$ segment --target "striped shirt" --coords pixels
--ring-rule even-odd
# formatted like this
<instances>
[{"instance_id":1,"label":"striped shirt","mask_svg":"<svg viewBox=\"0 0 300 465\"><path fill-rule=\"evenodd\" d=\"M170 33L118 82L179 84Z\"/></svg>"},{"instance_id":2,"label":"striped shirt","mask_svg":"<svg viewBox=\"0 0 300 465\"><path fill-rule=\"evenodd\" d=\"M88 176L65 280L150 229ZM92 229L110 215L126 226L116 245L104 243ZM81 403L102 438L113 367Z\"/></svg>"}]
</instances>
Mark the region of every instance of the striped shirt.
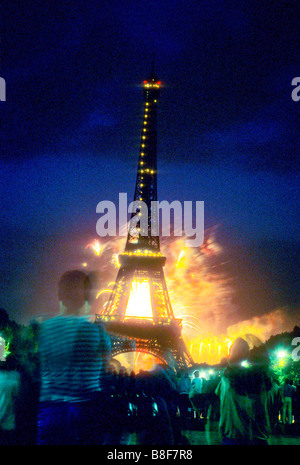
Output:
<instances>
[{"instance_id":1,"label":"striped shirt","mask_svg":"<svg viewBox=\"0 0 300 465\"><path fill-rule=\"evenodd\" d=\"M101 391L102 387L101 383L105 375L105 362L110 356L110 339L105 330L88 321L83 317L71 316L57 316L42 323L40 329L39 344L41 379L40 402L49 401L59 401L78 402L92 399L97 392Z\"/></svg>"}]
</instances>

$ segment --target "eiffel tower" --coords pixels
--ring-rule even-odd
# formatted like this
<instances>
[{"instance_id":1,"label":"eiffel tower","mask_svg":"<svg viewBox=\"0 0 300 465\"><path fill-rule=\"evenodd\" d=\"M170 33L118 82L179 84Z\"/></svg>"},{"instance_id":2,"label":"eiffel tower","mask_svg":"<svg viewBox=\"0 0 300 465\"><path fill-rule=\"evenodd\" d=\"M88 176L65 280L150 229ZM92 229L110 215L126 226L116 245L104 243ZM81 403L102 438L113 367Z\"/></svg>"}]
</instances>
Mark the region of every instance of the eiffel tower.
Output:
<instances>
[{"instance_id":1,"label":"eiffel tower","mask_svg":"<svg viewBox=\"0 0 300 465\"><path fill-rule=\"evenodd\" d=\"M192 365L193 361L181 336L181 320L175 318L169 297L163 270L166 260L160 251L160 246L158 226L157 195L157 107L161 91L161 83L156 76L152 64L152 71L149 77L143 84L144 112L136 181L134 197L134 203L138 207L131 217L131 221L135 219L134 226L129 226L125 251L118 256L120 267L110 298L100 314L96 315L96 323L104 324L107 330L112 336L112 356L122 353L135 351L148 353L153 355L176 370ZM141 201L147 205L147 212L143 211Z\"/></svg>"}]
</instances>

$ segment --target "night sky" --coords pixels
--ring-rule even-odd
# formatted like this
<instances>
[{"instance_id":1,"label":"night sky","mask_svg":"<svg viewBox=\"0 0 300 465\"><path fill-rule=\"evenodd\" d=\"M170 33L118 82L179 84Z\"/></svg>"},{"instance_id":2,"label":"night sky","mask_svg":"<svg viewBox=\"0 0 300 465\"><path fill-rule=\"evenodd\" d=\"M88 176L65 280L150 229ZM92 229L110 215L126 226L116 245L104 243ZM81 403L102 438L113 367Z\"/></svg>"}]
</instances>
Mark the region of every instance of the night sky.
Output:
<instances>
[{"instance_id":1,"label":"night sky","mask_svg":"<svg viewBox=\"0 0 300 465\"><path fill-rule=\"evenodd\" d=\"M0 102L1 124L0 177L1 181L0 306L8 311L10 318L24 324L35 316L57 311L56 282L63 271L81 266L86 257L85 244L96 237L96 206L102 199L117 202L119 192L128 192L128 202L133 198L142 121L142 81L148 77L154 52L156 72L163 84L158 116L158 200L203 200L205 204L205 228L215 228L218 242L222 245L238 278L237 285L241 302L241 320L283 307L287 315L297 318L299 307L299 258L300 254L299 199L300 103L291 99L291 80L300 74L300 6L297 0L272 0L230 1L210 0L68 1L52 1L3 2L1 14L1 51L0 76L5 79L7 88L6 102Z\"/></svg>"}]
</instances>

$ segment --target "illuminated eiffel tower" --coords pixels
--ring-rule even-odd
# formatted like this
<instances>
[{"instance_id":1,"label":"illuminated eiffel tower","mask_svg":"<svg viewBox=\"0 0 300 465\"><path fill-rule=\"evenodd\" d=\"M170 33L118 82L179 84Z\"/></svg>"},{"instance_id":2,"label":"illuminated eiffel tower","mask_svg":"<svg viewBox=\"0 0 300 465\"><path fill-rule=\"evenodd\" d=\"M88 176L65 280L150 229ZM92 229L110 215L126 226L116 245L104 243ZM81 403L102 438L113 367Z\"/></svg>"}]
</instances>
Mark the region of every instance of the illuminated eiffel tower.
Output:
<instances>
[{"instance_id":1,"label":"illuminated eiffel tower","mask_svg":"<svg viewBox=\"0 0 300 465\"><path fill-rule=\"evenodd\" d=\"M181 335L181 320L175 318L168 293L163 270L166 259L160 251L157 204L153 203L157 200L157 107L161 90L161 83L155 75L153 68L150 77L143 82L144 113L135 190L134 201L139 208L132 214L131 221L135 218L135 227L129 227L125 251L118 256L120 267L110 298L101 313L96 316L96 321L105 325L108 332L112 334L112 356L122 353L135 351L149 353L176 369L190 366L193 362ZM143 212L141 201L147 205L147 213Z\"/></svg>"}]
</instances>

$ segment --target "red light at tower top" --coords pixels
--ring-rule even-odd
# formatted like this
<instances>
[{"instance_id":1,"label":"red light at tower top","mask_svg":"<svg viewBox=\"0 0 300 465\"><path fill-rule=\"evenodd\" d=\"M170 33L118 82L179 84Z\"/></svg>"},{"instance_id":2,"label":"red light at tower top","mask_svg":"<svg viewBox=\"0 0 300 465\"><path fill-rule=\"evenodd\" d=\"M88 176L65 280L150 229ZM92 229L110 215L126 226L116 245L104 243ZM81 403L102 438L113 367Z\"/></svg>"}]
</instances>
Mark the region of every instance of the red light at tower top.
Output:
<instances>
[{"instance_id":1,"label":"red light at tower top","mask_svg":"<svg viewBox=\"0 0 300 465\"><path fill-rule=\"evenodd\" d=\"M147 87L158 87L162 85L162 82L161 81L157 81L156 78L151 78L151 76L148 80L144 80L143 83L144 86Z\"/></svg>"},{"instance_id":2,"label":"red light at tower top","mask_svg":"<svg viewBox=\"0 0 300 465\"><path fill-rule=\"evenodd\" d=\"M143 90L144 100L149 103L157 103L159 99L160 95L161 86L161 82L153 72L152 72L148 78L148 79L144 80L143 83Z\"/></svg>"}]
</instances>

